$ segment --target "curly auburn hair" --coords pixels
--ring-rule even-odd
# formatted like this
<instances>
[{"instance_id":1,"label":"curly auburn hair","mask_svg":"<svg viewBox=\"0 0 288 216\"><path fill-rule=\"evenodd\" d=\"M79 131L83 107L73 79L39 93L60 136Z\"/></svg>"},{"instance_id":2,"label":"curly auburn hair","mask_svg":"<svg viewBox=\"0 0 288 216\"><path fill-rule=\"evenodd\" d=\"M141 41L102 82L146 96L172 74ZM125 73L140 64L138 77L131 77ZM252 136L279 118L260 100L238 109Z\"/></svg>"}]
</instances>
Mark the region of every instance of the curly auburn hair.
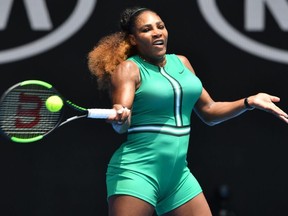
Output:
<instances>
[{"instance_id":1,"label":"curly auburn hair","mask_svg":"<svg viewBox=\"0 0 288 216\"><path fill-rule=\"evenodd\" d=\"M121 31L105 36L101 38L94 48L88 53L88 67L92 75L96 76L99 89L110 89L110 77L114 70L120 63L124 61L129 57L136 54L136 48L129 43L128 35L133 33L135 22L138 16L144 11L151 10L146 8L136 7L128 8L123 11L120 17L120 25Z\"/></svg>"},{"instance_id":2,"label":"curly auburn hair","mask_svg":"<svg viewBox=\"0 0 288 216\"><path fill-rule=\"evenodd\" d=\"M89 53L88 56L88 67L91 73L97 77L97 81L100 89L104 89L109 88L110 82L110 77L117 65L128 58L129 50L131 49L131 45L125 37L125 33L121 32L116 32L116 33L103 37Z\"/></svg>"}]
</instances>

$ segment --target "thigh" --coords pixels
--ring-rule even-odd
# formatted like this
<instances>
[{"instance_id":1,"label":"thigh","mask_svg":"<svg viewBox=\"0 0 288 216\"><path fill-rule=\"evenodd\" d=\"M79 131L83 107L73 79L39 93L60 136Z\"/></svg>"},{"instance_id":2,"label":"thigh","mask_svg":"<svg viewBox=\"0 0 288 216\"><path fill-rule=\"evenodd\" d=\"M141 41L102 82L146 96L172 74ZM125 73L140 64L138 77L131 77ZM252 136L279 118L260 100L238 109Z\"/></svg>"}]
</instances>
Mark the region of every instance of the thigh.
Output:
<instances>
[{"instance_id":1,"label":"thigh","mask_svg":"<svg viewBox=\"0 0 288 216\"><path fill-rule=\"evenodd\" d=\"M174 209L176 209L189 201L201 193L202 193L202 189L200 185L194 176L190 172L188 168L186 168L183 172L182 177L169 187L174 189L169 189L165 195L165 197L161 196L161 201L157 203L156 208L158 215L162 215L173 210Z\"/></svg>"},{"instance_id":2,"label":"thigh","mask_svg":"<svg viewBox=\"0 0 288 216\"><path fill-rule=\"evenodd\" d=\"M201 193L195 197L181 206L163 215L164 216L212 216L209 206L203 193Z\"/></svg>"},{"instance_id":3,"label":"thigh","mask_svg":"<svg viewBox=\"0 0 288 216\"><path fill-rule=\"evenodd\" d=\"M109 206L109 216L136 216L134 215L141 216L152 216L154 211L154 207L150 204L149 203L135 197L126 195L114 195L109 198L108 202Z\"/></svg>"}]
</instances>

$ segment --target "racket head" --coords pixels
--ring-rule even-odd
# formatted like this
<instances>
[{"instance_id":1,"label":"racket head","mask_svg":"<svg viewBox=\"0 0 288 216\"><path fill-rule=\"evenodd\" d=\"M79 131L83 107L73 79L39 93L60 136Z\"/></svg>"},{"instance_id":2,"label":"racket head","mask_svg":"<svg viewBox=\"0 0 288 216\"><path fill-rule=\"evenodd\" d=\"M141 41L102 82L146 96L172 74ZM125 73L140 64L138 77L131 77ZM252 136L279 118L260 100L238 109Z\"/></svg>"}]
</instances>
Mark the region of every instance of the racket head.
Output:
<instances>
[{"instance_id":1,"label":"racket head","mask_svg":"<svg viewBox=\"0 0 288 216\"><path fill-rule=\"evenodd\" d=\"M57 127L61 121L65 107L56 112L52 112L47 109L45 103L50 96L57 95L62 99L61 95L58 92L52 85L46 82L38 80L27 80L16 84L8 89L2 96L0 100L0 130L2 134L12 141L18 143L29 143L37 141L47 135Z\"/></svg>"}]
</instances>

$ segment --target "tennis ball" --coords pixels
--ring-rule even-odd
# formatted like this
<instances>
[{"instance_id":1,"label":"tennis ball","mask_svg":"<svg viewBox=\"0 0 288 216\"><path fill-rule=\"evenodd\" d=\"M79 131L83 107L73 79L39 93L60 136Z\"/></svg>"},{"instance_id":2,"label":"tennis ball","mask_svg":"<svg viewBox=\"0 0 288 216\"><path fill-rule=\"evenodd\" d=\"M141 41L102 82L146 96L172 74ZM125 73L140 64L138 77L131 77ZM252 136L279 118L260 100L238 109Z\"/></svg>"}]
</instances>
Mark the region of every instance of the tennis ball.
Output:
<instances>
[{"instance_id":1,"label":"tennis ball","mask_svg":"<svg viewBox=\"0 0 288 216\"><path fill-rule=\"evenodd\" d=\"M46 100L45 104L47 109L51 112L57 112L61 110L63 106L63 101L59 96L55 95L52 96L51 96Z\"/></svg>"}]
</instances>

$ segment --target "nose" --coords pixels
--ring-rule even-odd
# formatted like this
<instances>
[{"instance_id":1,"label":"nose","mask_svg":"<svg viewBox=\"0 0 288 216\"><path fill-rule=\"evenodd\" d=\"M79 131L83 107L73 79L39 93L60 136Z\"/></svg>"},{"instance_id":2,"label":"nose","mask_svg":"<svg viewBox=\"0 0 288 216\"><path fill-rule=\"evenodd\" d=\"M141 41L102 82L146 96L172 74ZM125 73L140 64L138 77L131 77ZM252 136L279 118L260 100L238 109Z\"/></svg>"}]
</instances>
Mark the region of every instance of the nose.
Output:
<instances>
[{"instance_id":1,"label":"nose","mask_svg":"<svg viewBox=\"0 0 288 216\"><path fill-rule=\"evenodd\" d=\"M153 32L153 37L156 37L157 38L162 36L162 31L159 29L155 29Z\"/></svg>"}]
</instances>

